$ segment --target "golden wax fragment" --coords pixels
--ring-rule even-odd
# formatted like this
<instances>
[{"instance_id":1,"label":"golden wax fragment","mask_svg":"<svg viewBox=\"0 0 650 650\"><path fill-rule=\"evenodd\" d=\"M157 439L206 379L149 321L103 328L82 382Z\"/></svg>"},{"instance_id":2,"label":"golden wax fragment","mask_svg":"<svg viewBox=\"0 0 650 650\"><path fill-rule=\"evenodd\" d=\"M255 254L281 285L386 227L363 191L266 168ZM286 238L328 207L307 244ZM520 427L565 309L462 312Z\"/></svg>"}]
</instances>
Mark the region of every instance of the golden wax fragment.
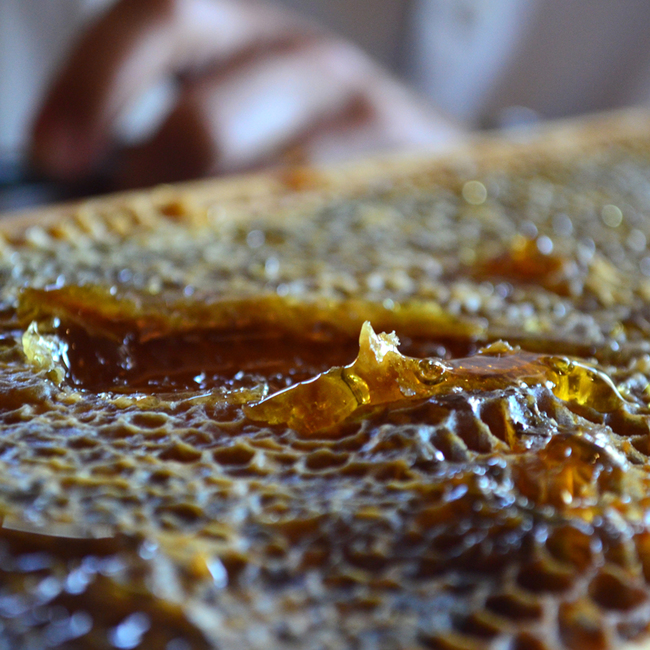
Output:
<instances>
[{"instance_id":1,"label":"golden wax fragment","mask_svg":"<svg viewBox=\"0 0 650 650\"><path fill-rule=\"evenodd\" d=\"M611 412L627 403L606 374L589 365L566 357L543 355L519 350L502 343L494 343L473 356L448 361L432 358L418 359L402 355L398 350L399 340L395 334L377 334L367 320L361 330L359 355L353 363L344 367L335 367L313 378L278 392L255 404L246 405L243 410L249 419L273 425L285 424L304 434L311 434L342 424L361 407L385 405L402 401L423 399L458 391L477 391L502 390L511 386L541 386L550 389L558 399L593 408L602 413Z\"/></svg>"}]
</instances>

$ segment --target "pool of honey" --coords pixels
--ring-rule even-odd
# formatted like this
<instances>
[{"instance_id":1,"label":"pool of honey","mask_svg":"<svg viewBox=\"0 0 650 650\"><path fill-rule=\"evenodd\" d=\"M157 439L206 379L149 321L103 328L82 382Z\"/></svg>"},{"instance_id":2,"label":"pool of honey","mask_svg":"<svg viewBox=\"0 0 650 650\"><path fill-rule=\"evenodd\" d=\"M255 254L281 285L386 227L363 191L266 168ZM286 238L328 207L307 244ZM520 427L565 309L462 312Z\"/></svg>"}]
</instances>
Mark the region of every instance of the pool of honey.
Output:
<instances>
[{"instance_id":1,"label":"pool of honey","mask_svg":"<svg viewBox=\"0 0 650 650\"><path fill-rule=\"evenodd\" d=\"M275 299L269 302L265 297L235 302L225 309L217 305L210 314L192 313L193 303L173 304L160 303L141 314L132 303L115 301L115 305L124 307L118 320L106 308L108 295L97 290L74 287L64 290L45 292L32 292L24 302L22 310L41 324L39 328L58 339L65 352L62 356L66 385L91 391L146 392L170 392L252 385L263 382L274 391L305 380L334 366L344 365L354 359L358 350L358 331L356 324L342 326L337 320L338 304L335 311L321 307L320 314L305 323L303 312L291 313L291 307ZM471 329L460 327L459 336L452 336L449 330L423 337L416 321L408 326L400 349L410 356L447 358L469 355L478 348ZM403 318L396 318L392 324L390 315L383 314L384 325L403 325ZM370 303L360 305L359 328L366 310L375 308ZM202 321L216 320L212 326L204 327Z\"/></svg>"}]
</instances>

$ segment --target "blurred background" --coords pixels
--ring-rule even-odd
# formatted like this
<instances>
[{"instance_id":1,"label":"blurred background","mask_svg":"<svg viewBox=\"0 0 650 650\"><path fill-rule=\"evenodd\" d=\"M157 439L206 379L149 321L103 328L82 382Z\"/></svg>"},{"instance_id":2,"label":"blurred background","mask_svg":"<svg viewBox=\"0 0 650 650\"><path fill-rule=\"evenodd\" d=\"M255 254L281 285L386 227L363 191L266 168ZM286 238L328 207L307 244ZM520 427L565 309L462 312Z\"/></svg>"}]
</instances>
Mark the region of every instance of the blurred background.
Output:
<instances>
[{"instance_id":1,"label":"blurred background","mask_svg":"<svg viewBox=\"0 0 650 650\"><path fill-rule=\"evenodd\" d=\"M505 128L647 102L650 97L650 3L633 0L273 0L264 3L229 0L0 0L0 207L2 211L127 187L242 171L289 163L332 162L387 150L445 149L474 129Z\"/></svg>"}]
</instances>

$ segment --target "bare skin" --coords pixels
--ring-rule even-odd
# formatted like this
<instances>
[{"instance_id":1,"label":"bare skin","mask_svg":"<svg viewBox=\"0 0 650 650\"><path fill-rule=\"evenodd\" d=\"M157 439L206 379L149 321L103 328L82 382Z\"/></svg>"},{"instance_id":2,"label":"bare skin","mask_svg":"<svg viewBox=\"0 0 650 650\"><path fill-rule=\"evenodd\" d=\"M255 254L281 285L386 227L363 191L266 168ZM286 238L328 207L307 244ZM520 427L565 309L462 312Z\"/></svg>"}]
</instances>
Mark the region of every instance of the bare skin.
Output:
<instances>
[{"instance_id":1,"label":"bare skin","mask_svg":"<svg viewBox=\"0 0 650 650\"><path fill-rule=\"evenodd\" d=\"M98 170L110 156L114 160L113 173L119 186L138 186L249 169L288 160L319 162L343 159L369 151L399 147L435 147L457 138L458 129L427 106L356 48L295 15L269 4L238 0L121 0L82 35L48 92L34 124L31 151L33 164L48 176L65 181L80 180ZM136 147L123 147L114 136L117 119L147 88L164 79L176 79L179 88L174 106L152 138Z\"/></svg>"}]
</instances>

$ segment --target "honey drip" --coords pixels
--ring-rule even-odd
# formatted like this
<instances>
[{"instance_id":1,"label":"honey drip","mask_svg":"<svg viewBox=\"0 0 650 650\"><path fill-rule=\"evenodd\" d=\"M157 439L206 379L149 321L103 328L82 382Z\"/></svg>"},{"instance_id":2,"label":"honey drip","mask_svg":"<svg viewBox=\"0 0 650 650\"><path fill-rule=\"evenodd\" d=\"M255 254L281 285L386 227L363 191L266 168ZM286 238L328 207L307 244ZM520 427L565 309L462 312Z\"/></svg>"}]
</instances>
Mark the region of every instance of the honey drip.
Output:
<instances>
[{"instance_id":1,"label":"honey drip","mask_svg":"<svg viewBox=\"0 0 650 650\"><path fill-rule=\"evenodd\" d=\"M502 390L514 386L545 386L560 400L590 407L602 413L611 412L626 403L609 376L596 368L568 357L536 354L512 348L507 343L499 342L482 349L477 355L448 361L432 358L418 359L402 355L398 350L399 340L395 334L377 334L367 320L361 329L359 354L354 362L344 367L335 367L307 381L296 384L244 409L249 419L273 425L285 424L304 434L314 434L343 423L354 416L358 410L415 400L426 399L455 392Z\"/></svg>"}]
</instances>

